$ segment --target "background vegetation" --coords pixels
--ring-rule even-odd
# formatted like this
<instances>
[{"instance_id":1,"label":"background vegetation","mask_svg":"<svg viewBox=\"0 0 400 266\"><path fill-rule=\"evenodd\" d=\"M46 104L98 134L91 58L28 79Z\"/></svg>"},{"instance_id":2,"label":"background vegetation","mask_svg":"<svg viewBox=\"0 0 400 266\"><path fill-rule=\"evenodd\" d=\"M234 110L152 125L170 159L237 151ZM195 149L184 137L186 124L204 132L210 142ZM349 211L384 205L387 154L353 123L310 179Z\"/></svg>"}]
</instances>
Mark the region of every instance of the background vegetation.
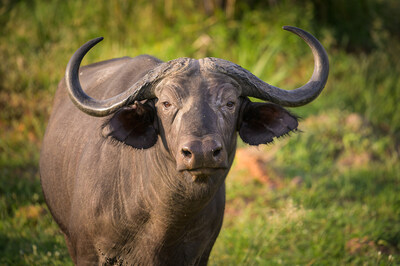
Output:
<instances>
[{"instance_id":1,"label":"background vegetation","mask_svg":"<svg viewBox=\"0 0 400 266\"><path fill-rule=\"evenodd\" d=\"M210 265L400 265L400 104L400 59L400 2L395 0L304 0L272 0L180 1L176 0L156 1L123 1L0 0L0 265L72 265L62 236L46 208L40 186L38 168L40 146L50 112L54 93L70 56L82 44L93 37L104 36L105 40L86 56L85 64L115 57L148 53L167 61L182 56L198 58L214 56L238 63L269 83L289 89L305 83L312 72L313 59L308 47L294 35L281 30L282 25L298 26L314 34L325 46L330 57L331 71L327 87L318 99L310 105L292 110L303 118L301 125L302 132L268 146L253 150L242 145L227 183L227 206L224 227L211 256Z\"/></svg>"}]
</instances>

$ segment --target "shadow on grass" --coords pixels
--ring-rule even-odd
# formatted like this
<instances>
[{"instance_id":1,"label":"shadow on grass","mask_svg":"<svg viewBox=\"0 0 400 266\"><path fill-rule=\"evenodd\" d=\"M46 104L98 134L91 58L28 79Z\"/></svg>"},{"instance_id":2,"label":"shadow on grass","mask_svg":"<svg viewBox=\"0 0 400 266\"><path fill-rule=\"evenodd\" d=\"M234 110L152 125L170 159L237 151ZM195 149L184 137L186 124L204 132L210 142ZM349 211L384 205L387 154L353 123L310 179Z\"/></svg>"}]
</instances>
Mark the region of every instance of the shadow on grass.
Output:
<instances>
[{"instance_id":1,"label":"shadow on grass","mask_svg":"<svg viewBox=\"0 0 400 266\"><path fill-rule=\"evenodd\" d=\"M0 203L1 211L0 213L1 217L12 215L13 211L22 206L37 203L44 203L44 199L41 188L38 167L35 165L30 164L23 167L13 168L3 167L0 171Z\"/></svg>"},{"instance_id":2,"label":"shadow on grass","mask_svg":"<svg viewBox=\"0 0 400 266\"><path fill-rule=\"evenodd\" d=\"M38 167L36 163L30 162L25 165L18 167L9 166L0 168L0 265L65 265L72 264L65 245L63 237L47 209L42 192L39 175Z\"/></svg>"},{"instance_id":3,"label":"shadow on grass","mask_svg":"<svg viewBox=\"0 0 400 266\"><path fill-rule=\"evenodd\" d=\"M0 265L65 265L72 264L68 254L66 251L64 246L55 239L45 239L19 236L11 237L3 232L0 232Z\"/></svg>"}]
</instances>

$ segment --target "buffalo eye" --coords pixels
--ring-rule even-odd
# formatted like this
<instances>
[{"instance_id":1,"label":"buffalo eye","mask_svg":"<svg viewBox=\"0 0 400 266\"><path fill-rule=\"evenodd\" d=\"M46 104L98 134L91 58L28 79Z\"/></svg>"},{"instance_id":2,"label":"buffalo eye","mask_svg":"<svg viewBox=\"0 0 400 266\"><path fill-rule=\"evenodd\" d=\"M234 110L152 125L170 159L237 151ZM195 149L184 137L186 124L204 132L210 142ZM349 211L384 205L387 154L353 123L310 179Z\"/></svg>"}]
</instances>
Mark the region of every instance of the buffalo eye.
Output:
<instances>
[{"instance_id":1,"label":"buffalo eye","mask_svg":"<svg viewBox=\"0 0 400 266\"><path fill-rule=\"evenodd\" d=\"M173 105L167 101L163 102L162 101L162 105L165 106L163 107L167 109L171 107Z\"/></svg>"},{"instance_id":2,"label":"buffalo eye","mask_svg":"<svg viewBox=\"0 0 400 266\"><path fill-rule=\"evenodd\" d=\"M230 101L225 105L229 108L233 108L235 106L235 102L231 101Z\"/></svg>"}]
</instances>

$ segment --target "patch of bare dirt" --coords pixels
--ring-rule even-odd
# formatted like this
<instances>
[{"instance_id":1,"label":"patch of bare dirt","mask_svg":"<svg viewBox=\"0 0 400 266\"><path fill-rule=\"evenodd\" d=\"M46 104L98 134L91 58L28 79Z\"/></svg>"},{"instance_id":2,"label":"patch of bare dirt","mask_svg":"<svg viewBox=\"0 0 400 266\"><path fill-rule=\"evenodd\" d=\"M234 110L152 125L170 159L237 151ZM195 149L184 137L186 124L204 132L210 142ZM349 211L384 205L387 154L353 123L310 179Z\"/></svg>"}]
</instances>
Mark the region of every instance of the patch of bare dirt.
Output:
<instances>
[{"instance_id":1,"label":"patch of bare dirt","mask_svg":"<svg viewBox=\"0 0 400 266\"><path fill-rule=\"evenodd\" d=\"M371 252L379 252L387 255L396 253L395 252L395 248L393 247L385 241L384 240L380 240L376 243L370 239L366 236L365 237L359 238L353 238L347 241L346 245L345 246L347 252L352 255L363 254Z\"/></svg>"},{"instance_id":2,"label":"patch of bare dirt","mask_svg":"<svg viewBox=\"0 0 400 266\"><path fill-rule=\"evenodd\" d=\"M284 186L282 178L276 170L269 166L278 148L279 147L274 147L267 151L261 148L255 147L247 147L238 149L236 153L236 162L234 166L234 171L245 171L249 175L243 175L241 179L245 184L254 180L256 180L272 189L278 189Z\"/></svg>"},{"instance_id":3,"label":"patch of bare dirt","mask_svg":"<svg viewBox=\"0 0 400 266\"><path fill-rule=\"evenodd\" d=\"M358 131L364 127L365 127L365 122L362 117L358 114L354 113L352 113L348 115L345 120L345 124L346 126L354 131Z\"/></svg>"},{"instance_id":4,"label":"patch of bare dirt","mask_svg":"<svg viewBox=\"0 0 400 266\"><path fill-rule=\"evenodd\" d=\"M26 217L24 218L31 219L37 219L45 214L46 214L46 209L39 205L29 205L27 206L21 207L16 211L15 216L21 218Z\"/></svg>"},{"instance_id":5,"label":"patch of bare dirt","mask_svg":"<svg viewBox=\"0 0 400 266\"><path fill-rule=\"evenodd\" d=\"M343 168L347 168L354 167L359 168L370 163L372 159L372 155L371 154L367 152L362 152L364 153L356 154L350 154L346 156L339 159L337 163L339 167Z\"/></svg>"}]
</instances>

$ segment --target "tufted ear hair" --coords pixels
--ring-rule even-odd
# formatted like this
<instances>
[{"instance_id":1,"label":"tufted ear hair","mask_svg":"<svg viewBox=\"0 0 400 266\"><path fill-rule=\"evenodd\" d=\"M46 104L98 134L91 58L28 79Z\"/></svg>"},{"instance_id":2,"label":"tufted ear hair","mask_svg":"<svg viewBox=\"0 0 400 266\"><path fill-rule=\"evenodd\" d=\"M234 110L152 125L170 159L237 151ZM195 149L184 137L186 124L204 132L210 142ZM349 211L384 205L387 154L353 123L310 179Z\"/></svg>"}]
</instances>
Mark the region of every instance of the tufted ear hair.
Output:
<instances>
[{"instance_id":1,"label":"tufted ear hair","mask_svg":"<svg viewBox=\"0 0 400 266\"><path fill-rule=\"evenodd\" d=\"M138 149L146 149L152 147L157 142L158 132L154 122L155 110L154 106L151 101L147 101L144 103L136 102L131 106L122 108L118 111L103 125L102 134L105 138L110 137L115 140Z\"/></svg>"},{"instance_id":2,"label":"tufted ear hair","mask_svg":"<svg viewBox=\"0 0 400 266\"><path fill-rule=\"evenodd\" d=\"M282 107L272 103L261 103L251 102L250 100L246 99L240 115L240 121L238 129L240 136L244 142L253 145L266 144L272 142L274 137L280 137L296 130L298 126L298 118Z\"/></svg>"}]
</instances>

